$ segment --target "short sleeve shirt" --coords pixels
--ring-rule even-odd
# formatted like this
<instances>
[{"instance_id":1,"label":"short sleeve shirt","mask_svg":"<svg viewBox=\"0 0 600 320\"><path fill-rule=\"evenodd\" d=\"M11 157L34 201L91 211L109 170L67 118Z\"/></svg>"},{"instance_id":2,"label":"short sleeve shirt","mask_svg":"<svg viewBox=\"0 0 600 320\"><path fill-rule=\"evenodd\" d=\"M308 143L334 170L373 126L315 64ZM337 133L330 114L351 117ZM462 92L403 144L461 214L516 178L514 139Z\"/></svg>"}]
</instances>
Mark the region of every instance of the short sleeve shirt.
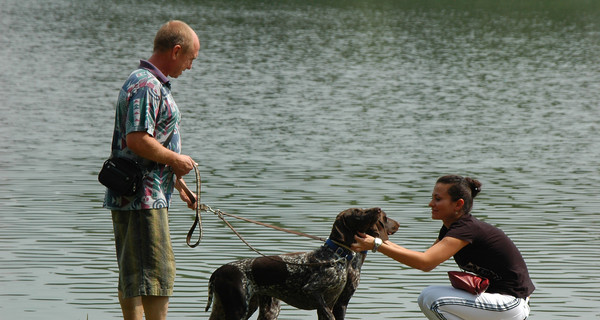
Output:
<instances>
[{"instance_id":1,"label":"short sleeve shirt","mask_svg":"<svg viewBox=\"0 0 600 320\"><path fill-rule=\"evenodd\" d=\"M451 237L466 241L469 243L454 255L454 259L460 268L491 280L487 292L506 294L521 298L526 298L533 292L535 288L530 278L526 264L518 248L503 231L485 222L478 220L470 214L466 214L448 228L442 226L438 238Z\"/></svg>"},{"instance_id":2,"label":"short sleeve shirt","mask_svg":"<svg viewBox=\"0 0 600 320\"><path fill-rule=\"evenodd\" d=\"M144 171L143 188L136 195L129 197L116 195L112 191L107 189L105 196L104 207L113 210L132 210L164 208L169 206L174 186L174 174L171 168L139 157L128 148L126 142L126 135L133 132L146 132L156 139L159 143L164 144L172 133L171 139L166 147L177 153L181 153L181 141L179 131L180 113L171 93L170 83L167 77L148 61L142 60L138 69L132 72L120 90L116 107L115 124L111 149L111 156L118 156L131 158L141 163Z\"/></svg>"}]
</instances>

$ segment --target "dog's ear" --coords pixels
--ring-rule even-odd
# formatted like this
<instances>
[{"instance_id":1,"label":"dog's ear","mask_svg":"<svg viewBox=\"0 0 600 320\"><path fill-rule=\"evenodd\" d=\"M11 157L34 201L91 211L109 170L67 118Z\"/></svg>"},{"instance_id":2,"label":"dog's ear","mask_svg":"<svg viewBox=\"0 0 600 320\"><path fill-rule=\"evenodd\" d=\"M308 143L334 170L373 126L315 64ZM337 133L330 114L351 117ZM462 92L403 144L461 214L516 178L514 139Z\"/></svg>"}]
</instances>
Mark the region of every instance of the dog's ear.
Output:
<instances>
[{"instance_id":1,"label":"dog's ear","mask_svg":"<svg viewBox=\"0 0 600 320\"><path fill-rule=\"evenodd\" d=\"M377 207L368 209L352 208L343 211L338 215L334 224L329 238L348 245L354 242L354 236L359 232L364 233L387 240L388 231L386 230L385 213L380 208Z\"/></svg>"},{"instance_id":2,"label":"dog's ear","mask_svg":"<svg viewBox=\"0 0 600 320\"><path fill-rule=\"evenodd\" d=\"M385 216L385 213L379 208L373 208L366 210L367 215L371 217L371 222L365 225L366 229L365 231L361 231L372 236L382 238L383 240L387 240L387 237L382 236L385 234L386 236L385 228L382 228L383 224L381 223Z\"/></svg>"},{"instance_id":3,"label":"dog's ear","mask_svg":"<svg viewBox=\"0 0 600 320\"><path fill-rule=\"evenodd\" d=\"M350 245L354 240L353 238L357 231L365 232L370 219L363 209L357 208L350 208L339 213L333 225L329 238L336 241Z\"/></svg>"},{"instance_id":4,"label":"dog's ear","mask_svg":"<svg viewBox=\"0 0 600 320\"><path fill-rule=\"evenodd\" d=\"M371 208L369 209L359 209L358 208L359 212L355 212L351 215L346 218L345 222L349 229L356 233L356 232L367 233L371 230L373 226L378 220L381 213L382 212L380 208Z\"/></svg>"},{"instance_id":5,"label":"dog's ear","mask_svg":"<svg viewBox=\"0 0 600 320\"><path fill-rule=\"evenodd\" d=\"M364 209L358 208L353 208L343 211L342 220L344 225L350 230L356 231L360 231L368 221L370 217L368 215Z\"/></svg>"}]
</instances>

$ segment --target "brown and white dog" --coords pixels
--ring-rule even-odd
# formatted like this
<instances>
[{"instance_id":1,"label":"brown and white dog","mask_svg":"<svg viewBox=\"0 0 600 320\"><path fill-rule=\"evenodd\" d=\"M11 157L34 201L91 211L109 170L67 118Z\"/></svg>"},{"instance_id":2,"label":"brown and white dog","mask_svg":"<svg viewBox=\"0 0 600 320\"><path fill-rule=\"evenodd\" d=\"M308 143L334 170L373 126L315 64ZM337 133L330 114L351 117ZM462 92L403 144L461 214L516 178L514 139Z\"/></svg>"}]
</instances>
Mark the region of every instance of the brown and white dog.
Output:
<instances>
[{"instance_id":1,"label":"brown and white dog","mask_svg":"<svg viewBox=\"0 0 600 320\"><path fill-rule=\"evenodd\" d=\"M387 217L385 212L378 208L365 209L351 208L338 214L332 228L329 238L323 246L311 252L285 254L273 256L243 259L226 264L214 271L209 281L208 301L205 312L212 306L211 320L233 320L248 319L259 308L258 320L277 319L280 309L280 300L297 308L309 310L317 309L318 319L337 320L344 319L347 306L359 283L360 270L366 256L366 252L356 253L348 249L354 241L354 235L360 232L387 240L388 236L396 232L400 226L397 222Z\"/></svg>"}]
</instances>

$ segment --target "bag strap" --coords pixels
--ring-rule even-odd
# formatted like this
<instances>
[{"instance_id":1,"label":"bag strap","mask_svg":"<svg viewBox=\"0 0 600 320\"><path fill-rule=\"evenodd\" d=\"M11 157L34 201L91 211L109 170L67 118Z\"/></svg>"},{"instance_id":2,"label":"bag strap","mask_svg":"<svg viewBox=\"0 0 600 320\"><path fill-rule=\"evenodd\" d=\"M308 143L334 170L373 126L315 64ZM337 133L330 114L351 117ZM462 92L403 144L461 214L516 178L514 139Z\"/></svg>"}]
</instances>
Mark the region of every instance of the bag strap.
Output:
<instances>
[{"instance_id":1,"label":"bag strap","mask_svg":"<svg viewBox=\"0 0 600 320\"><path fill-rule=\"evenodd\" d=\"M148 69L145 70L147 70L160 82L161 82L160 92L161 94L160 101L160 105L159 107L157 116L155 120L155 125L158 124L159 117L160 115L160 111L164 104L163 101L163 85L164 85L152 71ZM174 134L175 130L175 128L174 127L167 139L163 144L164 147L167 147L171 140Z\"/></svg>"}]
</instances>

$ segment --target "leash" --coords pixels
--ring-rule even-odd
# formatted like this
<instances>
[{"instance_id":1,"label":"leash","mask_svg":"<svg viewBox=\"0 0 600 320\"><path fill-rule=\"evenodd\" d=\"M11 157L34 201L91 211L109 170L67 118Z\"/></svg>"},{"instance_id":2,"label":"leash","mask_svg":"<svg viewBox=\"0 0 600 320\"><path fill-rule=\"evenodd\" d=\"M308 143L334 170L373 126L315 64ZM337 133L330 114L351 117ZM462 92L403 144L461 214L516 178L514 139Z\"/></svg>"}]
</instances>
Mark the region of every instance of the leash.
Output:
<instances>
[{"instance_id":1,"label":"leash","mask_svg":"<svg viewBox=\"0 0 600 320\"><path fill-rule=\"evenodd\" d=\"M341 254L339 250L331 250L339 257L336 260L327 262L317 263L295 263L276 260L271 257L264 254L254 247L226 220L224 216L228 216L240 220L271 228L277 230L297 235L324 242L330 246L329 242L333 243L339 247L342 247L352 252L348 247L336 241L315 236L265 223L224 212L219 209L214 209L207 205L200 202L201 190L201 177L197 164L194 167L196 178L196 191L197 199L191 191L186 185L182 185L182 189L187 195L191 199L196 203L195 214L195 220L186 237L186 242L189 247L193 248L199 245L203 235L202 222L200 211L211 212L221 219L248 248L260 255L266 258L276 261L294 265L320 265L333 264L345 260L350 260L346 256ZM191 245L191 239L195 230L198 226L199 230L199 236L197 241Z\"/></svg>"},{"instance_id":2,"label":"leash","mask_svg":"<svg viewBox=\"0 0 600 320\"><path fill-rule=\"evenodd\" d=\"M196 189L197 200L195 220L187 235L186 240L187 245L193 248L199 245L203 233L201 216L200 211L211 212L219 217L240 239L253 250L258 251L250 245L243 238L235 229L223 216L228 216L237 219L289 233L305 237L324 242L327 240L325 239L297 231L287 229L273 225L238 216L224 212L218 209L216 210L207 205L200 203L201 191L201 176L197 165L194 166L196 181ZM186 185L182 185L182 188L189 198L193 200L196 199L196 197ZM199 227L199 237L195 244L191 244L191 239L196 227Z\"/></svg>"},{"instance_id":3,"label":"leash","mask_svg":"<svg viewBox=\"0 0 600 320\"><path fill-rule=\"evenodd\" d=\"M195 212L195 218L194 222L187 235L186 240L187 245L192 248L198 246L202 238L203 233L201 216L200 211L202 209L202 205L200 204L201 190L201 179L199 170L197 164L194 167L196 178L196 197L185 184L182 187L184 191L190 199L196 203ZM199 227L199 236L197 241L193 244L191 244L191 240L193 233L197 226Z\"/></svg>"},{"instance_id":4,"label":"leash","mask_svg":"<svg viewBox=\"0 0 600 320\"><path fill-rule=\"evenodd\" d=\"M236 235L244 244L253 251L262 256L271 260L287 264L298 265L310 266L325 265L333 264L344 260L348 260L346 256L342 256L339 251L334 251L335 254L339 256L339 258L333 261L330 261L318 263L300 263L281 261L273 258L264 254L247 242L244 238L224 217L224 215L230 216L238 219L268 227L294 234L303 236L308 237L312 239L321 241L326 242L326 240L322 238L291 230L256 221L249 219L226 213L218 209L216 211L209 206L202 204L204 211L209 211L217 215ZM333 242L333 240L328 240ZM339 242L334 242L337 244Z\"/></svg>"},{"instance_id":5,"label":"leash","mask_svg":"<svg viewBox=\"0 0 600 320\"><path fill-rule=\"evenodd\" d=\"M296 231L287 229L273 225L261 222L227 213L217 209L217 210L212 209L209 205L202 204L202 210L211 212L216 215L222 220L237 234L236 230L234 230L232 226L225 220L223 216L228 216L240 220L271 228L277 230L305 237L324 242L327 240L319 237Z\"/></svg>"}]
</instances>

